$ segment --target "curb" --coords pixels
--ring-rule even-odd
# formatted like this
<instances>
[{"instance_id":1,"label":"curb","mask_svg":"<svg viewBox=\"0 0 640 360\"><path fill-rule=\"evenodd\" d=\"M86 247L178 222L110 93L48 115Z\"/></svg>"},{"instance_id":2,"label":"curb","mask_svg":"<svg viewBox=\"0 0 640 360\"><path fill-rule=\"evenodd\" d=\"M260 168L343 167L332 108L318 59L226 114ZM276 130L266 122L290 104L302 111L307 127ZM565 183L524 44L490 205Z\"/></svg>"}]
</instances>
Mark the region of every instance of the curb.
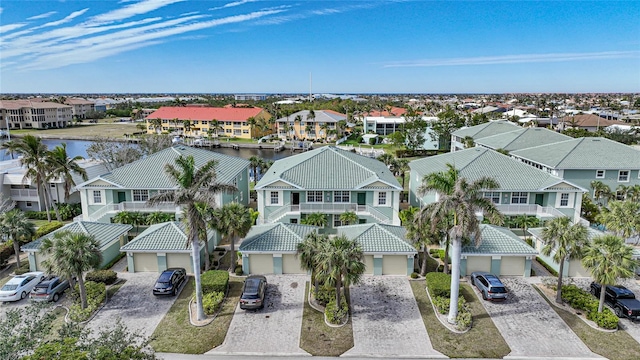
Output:
<instances>
[{"instance_id":1,"label":"curb","mask_svg":"<svg viewBox=\"0 0 640 360\"><path fill-rule=\"evenodd\" d=\"M463 331L459 330L456 329L452 327L452 324L446 323L442 320L441 315L437 310L433 302L427 287L425 287L425 290L427 294L433 310L437 318L445 328L452 332L460 334L463 334L467 332L472 328L471 326L467 329Z\"/></svg>"}]
</instances>

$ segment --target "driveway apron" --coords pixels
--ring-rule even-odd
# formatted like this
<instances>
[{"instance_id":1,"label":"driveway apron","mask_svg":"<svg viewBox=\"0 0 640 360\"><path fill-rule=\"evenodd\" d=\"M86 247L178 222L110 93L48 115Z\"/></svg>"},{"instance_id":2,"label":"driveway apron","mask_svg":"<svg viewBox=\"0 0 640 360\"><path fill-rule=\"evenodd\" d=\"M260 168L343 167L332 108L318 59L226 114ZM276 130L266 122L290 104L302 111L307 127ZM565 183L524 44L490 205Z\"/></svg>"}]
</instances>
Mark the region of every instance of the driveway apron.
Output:
<instances>
[{"instance_id":1,"label":"driveway apron","mask_svg":"<svg viewBox=\"0 0 640 360\"><path fill-rule=\"evenodd\" d=\"M405 277L379 276L365 276L362 283L357 286L352 286L350 292L353 315L352 321L353 325L354 347L341 356L345 357L382 357L386 358L439 357L446 357L433 349L412 291L408 281Z\"/></svg>"},{"instance_id":2,"label":"driveway apron","mask_svg":"<svg viewBox=\"0 0 640 360\"><path fill-rule=\"evenodd\" d=\"M272 355L311 356L299 347L302 323L305 283L309 277L302 275L266 275L268 284L265 299L265 308L260 310L242 310L237 306L225 339L222 345L206 353L208 354Z\"/></svg>"},{"instance_id":3,"label":"driveway apron","mask_svg":"<svg viewBox=\"0 0 640 360\"><path fill-rule=\"evenodd\" d=\"M475 286L473 289L512 351L506 358L573 358L578 359L602 357L592 352L558 315L538 292L525 280L521 278L501 278L502 281L510 291L509 299L503 302L496 302L484 301Z\"/></svg>"}]
</instances>

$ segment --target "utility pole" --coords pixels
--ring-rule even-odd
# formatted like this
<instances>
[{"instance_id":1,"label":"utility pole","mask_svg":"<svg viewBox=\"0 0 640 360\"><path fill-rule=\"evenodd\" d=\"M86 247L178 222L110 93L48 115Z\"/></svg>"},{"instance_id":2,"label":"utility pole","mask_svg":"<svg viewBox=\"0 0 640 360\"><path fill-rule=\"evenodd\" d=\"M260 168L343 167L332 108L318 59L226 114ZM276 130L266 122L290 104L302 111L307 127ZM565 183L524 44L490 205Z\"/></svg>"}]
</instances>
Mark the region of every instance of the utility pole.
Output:
<instances>
[{"instance_id":1,"label":"utility pole","mask_svg":"<svg viewBox=\"0 0 640 360\"><path fill-rule=\"evenodd\" d=\"M312 72L310 72L310 82L309 97L309 101L311 102L313 101L312 94Z\"/></svg>"}]
</instances>

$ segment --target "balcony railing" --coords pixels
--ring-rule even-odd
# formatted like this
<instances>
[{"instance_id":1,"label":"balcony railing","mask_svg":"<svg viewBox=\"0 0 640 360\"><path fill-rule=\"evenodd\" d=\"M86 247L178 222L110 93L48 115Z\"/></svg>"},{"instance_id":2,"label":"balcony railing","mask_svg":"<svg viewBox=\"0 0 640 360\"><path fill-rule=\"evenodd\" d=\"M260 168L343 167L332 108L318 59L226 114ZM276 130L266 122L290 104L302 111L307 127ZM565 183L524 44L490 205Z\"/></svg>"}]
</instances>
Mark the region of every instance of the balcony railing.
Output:
<instances>
[{"instance_id":1,"label":"balcony railing","mask_svg":"<svg viewBox=\"0 0 640 360\"><path fill-rule=\"evenodd\" d=\"M387 224L392 222L389 217L373 207L368 205L359 205L356 203L303 203L305 204L294 205L288 204L284 205L269 215L266 220L269 223L275 222L290 214L308 213L341 214L347 212L354 212L358 215L366 215L374 218L381 223Z\"/></svg>"},{"instance_id":2,"label":"balcony railing","mask_svg":"<svg viewBox=\"0 0 640 360\"><path fill-rule=\"evenodd\" d=\"M36 189L11 189L10 192L11 198L14 200L35 200L39 199L38 194L38 190Z\"/></svg>"},{"instance_id":3,"label":"balcony railing","mask_svg":"<svg viewBox=\"0 0 640 360\"><path fill-rule=\"evenodd\" d=\"M548 217L561 217L566 215L559 211L555 208L550 206L542 206L535 204L497 204L496 207L502 214L507 215L534 215L541 218Z\"/></svg>"},{"instance_id":4,"label":"balcony railing","mask_svg":"<svg viewBox=\"0 0 640 360\"><path fill-rule=\"evenodd\" d=\"M97 221L105 215L109 213L115 213L123 211L155 212L157 211L164 212L176 212L177 208L174 203L167 202L151 206L148 205L144 202L123 202L116 204L108 204L104 206L96 211L90 214L88 221Z\"/></svg>"}]
</instances>

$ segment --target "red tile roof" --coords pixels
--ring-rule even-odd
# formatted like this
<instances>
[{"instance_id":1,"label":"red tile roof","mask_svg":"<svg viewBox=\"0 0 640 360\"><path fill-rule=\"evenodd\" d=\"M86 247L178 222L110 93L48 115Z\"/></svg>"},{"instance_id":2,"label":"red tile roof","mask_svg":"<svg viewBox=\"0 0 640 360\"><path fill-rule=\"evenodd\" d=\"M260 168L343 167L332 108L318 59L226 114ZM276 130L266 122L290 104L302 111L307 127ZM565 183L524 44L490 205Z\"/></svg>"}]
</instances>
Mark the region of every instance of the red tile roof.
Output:
<instances>
[{"instance_id":1,"label":"red tile roof","mask_svg":"<svg viewBox=\"0 0 640 360\"><path fill-rule=\"evenodd\" d=\"M148 119L157 119L157 118L169 120L175 119L184 120L205 120L209 121L213 120L226 121L244 121L251 117L255 117L264 110L261 108L226 108L204 107L162 107L145 117Z\"/></svg>"},{"instance_id":2,"label":"red tile roof","mask_svg":"<svg viewBox=\"0 0 640 360\"><path fill-rule=\"evenodd\" d=\"M564 117L560 120L566 122L567 126L571 126L570 124L574 122L579 127L604 127L612 125L625 125L626 123L619 121L613 120L609 120L593 114L581 114L577 115L570 115Z\"/></svg>"},{"instance_id":3,"label":"red tile roof","mask_svg":"<svg viewBox=\"0 0 640 360\"><path fill-rule=\"evenodd\" d=\"M407 109L398 107L393 107L390 114L390 112L386 110L382 111L370 111L369 113L365 113L364 116L377 117L388 117L401 116L405 114Z\"/></svg>"}]
</instances>

